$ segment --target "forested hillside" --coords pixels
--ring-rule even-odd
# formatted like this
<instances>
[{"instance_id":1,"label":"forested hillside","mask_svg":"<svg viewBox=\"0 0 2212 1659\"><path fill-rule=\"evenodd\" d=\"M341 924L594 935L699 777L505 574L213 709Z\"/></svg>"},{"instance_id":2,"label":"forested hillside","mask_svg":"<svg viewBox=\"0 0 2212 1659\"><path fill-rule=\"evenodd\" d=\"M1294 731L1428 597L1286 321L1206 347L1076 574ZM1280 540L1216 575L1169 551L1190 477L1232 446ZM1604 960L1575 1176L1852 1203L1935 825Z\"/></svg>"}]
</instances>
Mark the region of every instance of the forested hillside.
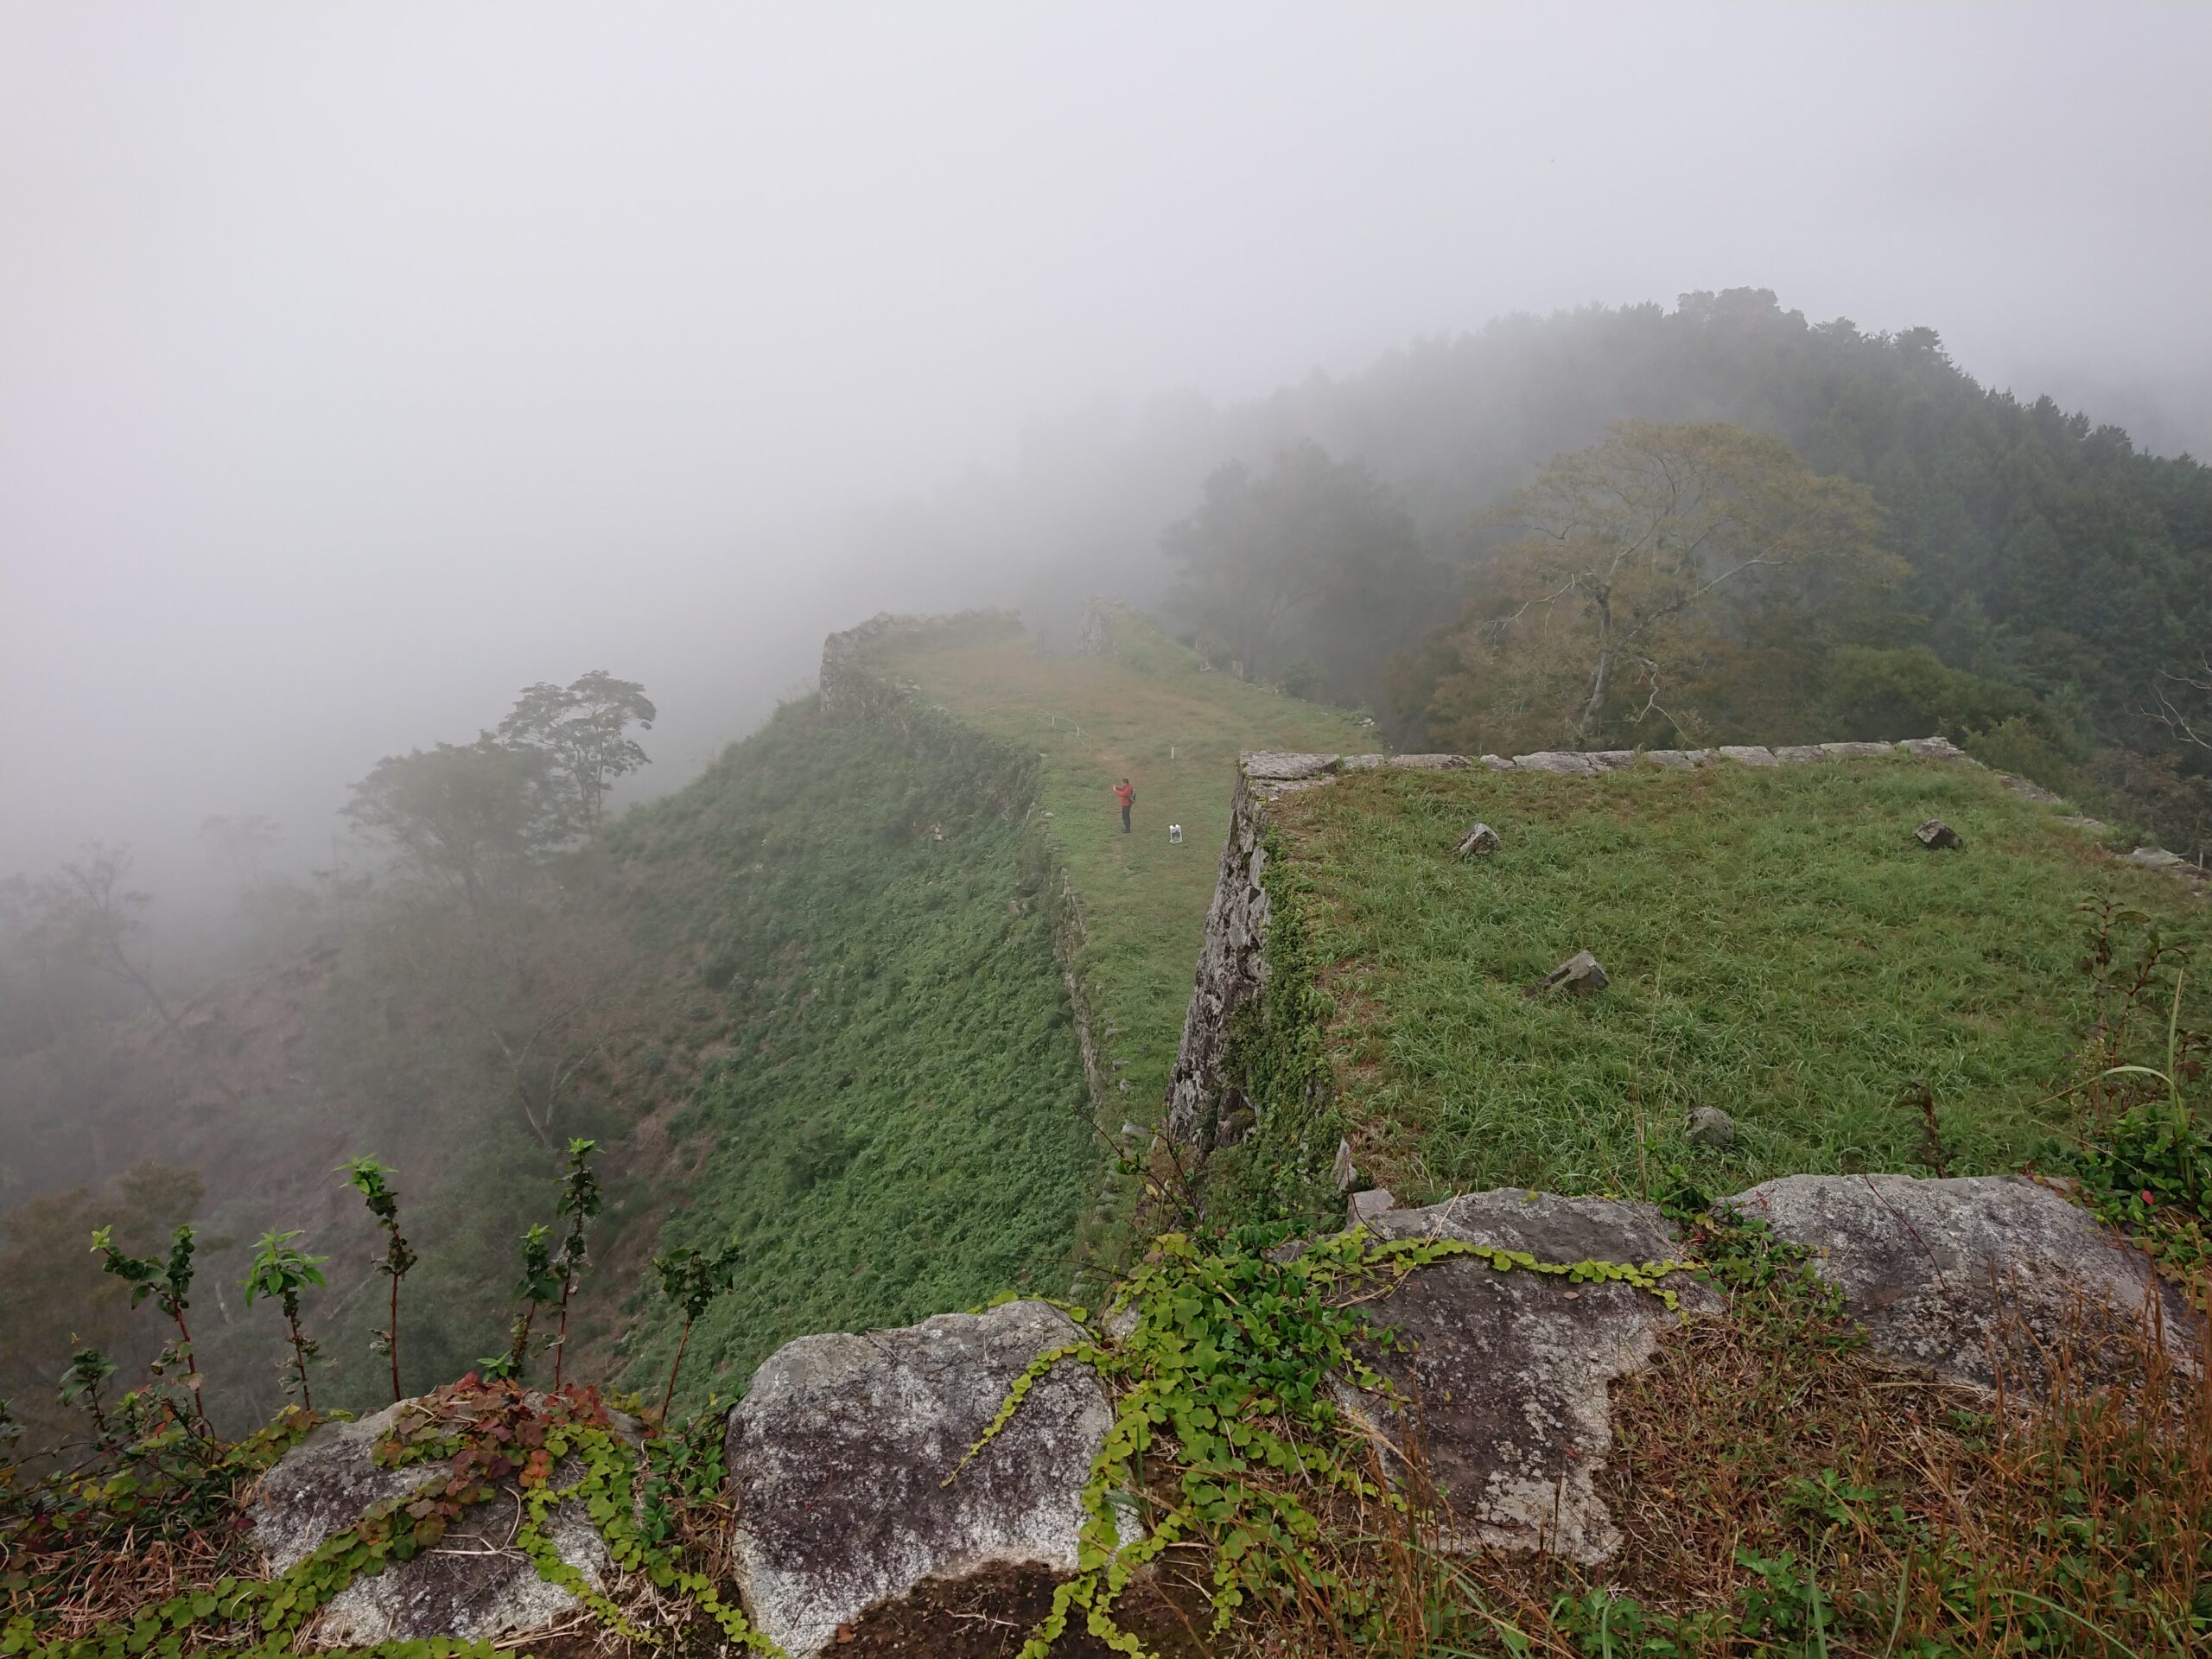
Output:
<instances>
[{"instance_id":1,"label":"forested hillside","mask_svg":"<svg viewBox=\"0 0 2212 1659\"><path fill-rule=\"evenodd\" d=\"M240 1292L261 1236L294 1231L327 1281L304 1304L318 1405L367 1405L385 1389L384 1240L343 1167L360 1157L388 1165L411 1250L397 1365L404 1387L431 1388L502 1352L525 1296L528 1229L553 1228L570 1143L588 1140L605 1190L574 1277L568 1363L645 1385L664 1376L682 1325L651 1263L695 1249L726 1264L728 1289L689 1338L685 1396L738 1393L760 1358L795 1335L898 1324L1015 1287L1064 1295L1081 1266L1120 1260L1128 1204L1110 1177L1123 1120L1153 1122L1179 1028L1241 747L1352 744L1353 720L1213 671L1137 616L1120 615L1118 655L1046 654L1011 616L912 628L863 671L926 682L907 707L835 715L812 696L790 703L683 790L617 817L536 766L519 736L391 756L357 787L354 817L386 830L385 860L247 889L246 962L186 997L142 975L143 895L114 849L16 889L15 997L0 1066L0 1131L10 1151L0 1238L0 1392L37 1429L67 1422L53 1384L80 1348L137 1369L164 1335L85 1246L102 1225L131 1254L158 1255L177 1225L194 1228L202 1287L194 1338L213 1416L241 1430L283 1403L279 1318ZM1109 785L1137 778L1141 836L1120 835ZM1095 1077L1086 1083L1071 986L1091 1015Z\"/></svg>"},{"instance_id":2,"label":"forested hillside","mask_svg":"<svg viewBox=\"0 0 2212 1659\"><path fill-rule=\"evenodd\" d=\"M1807 474L1860 486L1877 519L1869 543L1897 566L1874 604L1706 616L1651 718L1626 703L1605 741L1651 744L1943 730L2058 788L2088 791L2192 852L2212 833L2212 471L2190 458L2152 456L2089 414L1981 385L1927 327L1881 334L1786 310L1767 290L1738 289L1650 304L1503 319L1474 334L1421 340L1348 378L1316 375L1264 399L1216 411L1189 399L1157 401L1120 440L1070 429L998 485L972 484L908 531L916 537L1084 552L1082 581L1163 601L1184 635L1224 666L1329 699L1372 707L1402 747L1495 747L1529 709L1490 683L1481 633L1507 606L1488 579L1495 555L1526 535L1523 491L1551 461L1600 446L1620 422L1719 424L1781 442ZM1572 724L1548 715L1550 743L1573 741Z\"/></svg>"}]
</instances>

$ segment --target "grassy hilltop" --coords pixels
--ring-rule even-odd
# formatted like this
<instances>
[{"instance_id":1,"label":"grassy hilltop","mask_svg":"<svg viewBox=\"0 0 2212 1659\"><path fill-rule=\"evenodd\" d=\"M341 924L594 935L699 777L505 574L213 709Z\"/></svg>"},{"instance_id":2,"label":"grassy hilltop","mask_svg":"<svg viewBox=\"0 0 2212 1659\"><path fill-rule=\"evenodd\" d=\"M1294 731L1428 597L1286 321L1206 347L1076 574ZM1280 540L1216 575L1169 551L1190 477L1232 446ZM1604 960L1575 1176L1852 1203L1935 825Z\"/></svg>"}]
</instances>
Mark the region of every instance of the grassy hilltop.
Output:
<instances>
[{"instance_id":1,"label":"grassy hilltop","mask_svg":"<svg viewBox=\"0 0 2212 1659\"><path fill-rule=\"evenodd\" d=\"M1270 809L1286 857L1273 873L1304 921L1300 945L1338 1120L1368 1178L1413 1202L1497 1185L1653 1195L1676 1167L1719 1192L1790 1173L2012 1170L2040 1154L2061 1162L2078 1106L2053 1096L2081 1077L2076 1055L2097 1013L2082 959L2092 919L2082 901L2115 899L2202 956L2206 908L2171 877L2121 863L2050 808L2021 799L1978 766L1876 759L1768 769L1728 765L1689 772L1641 767L1580 778L1533 772L1353 772ZM1595 997L1525 995L1529 984L1580 949L1594 951L1612 982ZM1687 1111L1704 1105L1732 1114L1738 1134L1727 1151L1694 1148L1682 1134ZM1498 829L1504 845L1490 857L1459 861L1452 845L1478 818ZM1912 830L1936 816L1961 833L1964 850L1928 852ZM2165 1020L2142 1020L2138 1060L2162 1064ZM2190 982L2182 1023L2202 1027L2212 1000ZM1929 1141L1920 1084L1933 1101L1941 1140ZM2119 931L2126 950L2144 925L2126 922Z\"/></svg>"}]
</instances>

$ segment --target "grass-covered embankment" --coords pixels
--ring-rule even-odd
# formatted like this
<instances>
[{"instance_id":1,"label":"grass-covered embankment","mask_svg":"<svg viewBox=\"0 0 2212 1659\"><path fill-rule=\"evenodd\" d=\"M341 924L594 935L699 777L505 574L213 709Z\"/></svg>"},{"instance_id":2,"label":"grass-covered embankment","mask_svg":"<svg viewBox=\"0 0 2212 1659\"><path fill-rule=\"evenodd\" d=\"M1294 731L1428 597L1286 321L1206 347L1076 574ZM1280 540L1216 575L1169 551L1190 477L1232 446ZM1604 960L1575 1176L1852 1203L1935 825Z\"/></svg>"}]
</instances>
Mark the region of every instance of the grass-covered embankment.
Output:
<instances>
[{"instance_id":1,"label":"grass-covered embankment","mask_svg":"<svg viewBox=\"0 0 2212 1659\"><path fill-rule=\"evenodd\" d=\"M1653 1194L1677 1165L1719 1192L1783 1173L1931 1168L1918 1084L1931 1093L1949 1173L2015 1168L2068 1132L2071 1109L2051 1095L2080 1077L2071 1058L2092 1018L2082 899L2115 894L2188 941L2205 938L2204 906L2168 877L2115 863L2083 835L1976 768L1878 760L1765 770L1731 765L1688 773L1640 767L1586 779L1534 772L1356 773L1271 807L1295 883L1337 1103L1367 1177L1411 1201L1503 1185ZM1595 997L1526 996L1525 988L1577 949L1596 953L1612 982ZM1739 1131L1727 1151L1694 1149L1681 1133L1688 1109L1722 1108ZM1497 827L1504 846L1488 859L1456 860L1452 845L1476 818ZM1913 840L1915 825L1942 817L1965 837L1964 850L1931 854ZM2183 1022L2202 1025L2211 1001L2192 980Z\"/></svg>"},{"instance_id":2,"label":"grass-covered embankment","mask_svg":"<svg viewBox=\"0 0 2212 1659\"><path fill-rule=\"evenodd\" d=\"M736 1394L765 1354L802 1333L893 1326L975 1303L1009 1287L1057 1295L1095 1166L1079 1055L1053 950L1031 810L1036 767L1005 746L944 719L912 727L824 718L812 699L787 706L684 791L629 815L613 839L650 948L697 974L688 1015L698 1071L671 1122L669 1166L657 1178L664 1246L738 1244L739 1280L693 1332L685 1367L687 1392ZM669 1307L640 1282L626 1316L625 1357L640 1381L664 1371L675 1335Z\"/></svg>"},{"instance_id":3,"label":"grass-covered embankment","mask_svg":"<svg viewBox=\"0 0 2212 1659\"><path fill-rule=\"evenodd\" d=\"M1239 751L1268 748L1333 752L1376 748L1377 736L1351 716L1201 668L1197 656L1131 612L1113 616L1114 655L1045 658L1014 627L981 639L921 637L884 652L883 665L969 723L1039 758L1039 786L1051 848L1073 884L1084 933L1073 965L1093 1021L1103 1071L1126 1084L1127 1116L1148 1126L1158 1116L1176 1052L1227 830ZM1125 775L1138 791L1133 834L1122 835L1111 789ZM1183 827L1181 845L1168 842L1169 823Z\"/></svg>"}]
</instances>

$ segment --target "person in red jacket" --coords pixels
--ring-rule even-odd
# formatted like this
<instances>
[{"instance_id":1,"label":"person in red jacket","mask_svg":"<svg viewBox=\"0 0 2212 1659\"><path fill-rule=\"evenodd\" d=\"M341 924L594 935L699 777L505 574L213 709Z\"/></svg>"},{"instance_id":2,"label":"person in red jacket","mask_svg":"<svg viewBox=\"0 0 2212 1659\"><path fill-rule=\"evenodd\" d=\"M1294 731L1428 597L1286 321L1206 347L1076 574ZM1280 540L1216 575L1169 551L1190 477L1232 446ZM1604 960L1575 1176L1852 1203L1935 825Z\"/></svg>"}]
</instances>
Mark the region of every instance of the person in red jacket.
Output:
<instances>
[{"instance_id":1,"label":"person in red jacket","mask_svg":"<svg viewBox=\"0 0 2212 1659\"><path fill-rule=\"evenodd\" d=\"M1114 788L1114 795L1120 809L1123 830L1126 835L1131 831L1131 813L1135 798L1135 791L1128 779L1125 777Z\"/></svg>"}]
</instances>

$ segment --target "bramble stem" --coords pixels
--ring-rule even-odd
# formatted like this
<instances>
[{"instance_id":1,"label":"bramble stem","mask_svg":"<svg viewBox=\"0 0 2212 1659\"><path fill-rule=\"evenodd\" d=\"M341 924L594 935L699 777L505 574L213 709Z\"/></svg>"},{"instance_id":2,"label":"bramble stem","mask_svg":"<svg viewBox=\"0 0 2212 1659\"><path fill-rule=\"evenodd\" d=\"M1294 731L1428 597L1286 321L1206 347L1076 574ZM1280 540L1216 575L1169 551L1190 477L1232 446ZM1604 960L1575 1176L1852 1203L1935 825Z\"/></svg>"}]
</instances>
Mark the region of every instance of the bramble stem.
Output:
<instances>
[{"instance_id":1,"label":"bramble stem","mask_svg":"<svg viewBox=\"0 0 2212 1659\"><path fill-rule=\"evenodd\" d=\"M665 1386L663 1402L659 1414L662 1427L665 1429L673 1392L693 1321L687 1318L683 1325L677 1348Z\"/></svg>"}]
</instances>

